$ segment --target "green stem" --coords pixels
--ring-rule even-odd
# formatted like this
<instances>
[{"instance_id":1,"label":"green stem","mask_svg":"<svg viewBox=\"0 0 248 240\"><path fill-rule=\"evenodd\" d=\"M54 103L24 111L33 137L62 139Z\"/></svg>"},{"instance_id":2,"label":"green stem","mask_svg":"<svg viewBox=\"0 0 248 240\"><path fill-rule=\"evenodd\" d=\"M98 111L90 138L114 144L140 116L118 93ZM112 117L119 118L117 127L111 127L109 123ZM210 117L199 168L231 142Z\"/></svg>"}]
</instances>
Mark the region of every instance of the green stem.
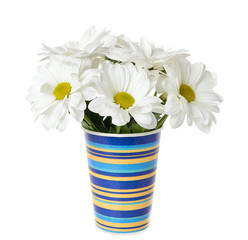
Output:
<instances>
[{"instance_id":1,"label":"green stem","mask_svg":"<svg viewBox=\"0 0 248 240\"><path fill-rule=\"evenodd\" d=\"M119 134L120 132L121 127L120 126L116 126L116 133Z\"/></svg>"},{"instance_id":2,"label":"green stem","mask_svg":"<svg viewBox=\"0 0 248 240\"><path fill-rule=\"evenodd\" d=\"M84 119L95 131L99 131L93 122L89 119L87 115L86 116L85 114Z\"/></svg>"},{"instance_id":3,"label":"green stem","mask_svg":"<svg viewBox=\"0 0 248 240\"><path fill-rule=\"evenodd\" d=\"M165 114L158 122L156 129L159 129L161 126L162 128L162 126L167 118L169 116Z\"/></svg>"},{"instance_id":4,"label":"green stem","mask_svg":"<svg viewBox=\"0 0 248 240\"><path fill-rule=\"evenodd\" d=\"M108 132L109 133L111 133L112 129L111 125Z\"/></svg>"},{"instance_id":5,"label":"green stem","mask_svg":"<svg viewBox=\"0 0 248 240\"><path fill-rule=\"evenodd\" d=\"M103 120L101 120L102 125L107 132L107 129L105 125Z\"/></svg>"},{"instance_id":6,"label":"green stem","mask_svg":"<svg viewBox=\"0 0 248 240\"><path fill-rule=\"evenodd\" d=\"M155 91L154 95L156 98L157 95L157 91Z\"/></svg>"},{"instance_id":7,"label":"green stem","mask_svg":"<svg viewBox=\"0 0 248 240\"><path fill-rule=\"evenodd\" d=\"M112 123L112 119L111 117L110 126L109 124L109 129L108 133L111 133L112 129L112 125L111 127Z\"/></svg>"}]
</instances>

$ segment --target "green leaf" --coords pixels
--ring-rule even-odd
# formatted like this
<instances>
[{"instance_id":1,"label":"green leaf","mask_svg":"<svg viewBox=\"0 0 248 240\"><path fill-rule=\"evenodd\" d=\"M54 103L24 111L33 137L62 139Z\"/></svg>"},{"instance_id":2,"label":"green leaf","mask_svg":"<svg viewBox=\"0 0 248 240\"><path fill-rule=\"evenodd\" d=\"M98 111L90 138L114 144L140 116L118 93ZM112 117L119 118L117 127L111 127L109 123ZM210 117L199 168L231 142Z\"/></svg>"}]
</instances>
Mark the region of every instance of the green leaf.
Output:
<instances>
[{"instance_id":1,"label":"green leaf","mask_svg":"<svg viewBox=\"0 0 248 240\"><path fill-rule=\"evenodd\" d=\"M93 131L100 131L98 129L95 125L85 113L84 118L84 120L82 121L84 121L90 126L95 130Z\"/></svg>"},{"instance_id":2,"label":"green leaf","mask_svg":"<svg viewBox=\"0 0 248 240\"><path fill-rule=\"evenodd\" d=\"M154 129L158 129L162 127L164 123L168 116L168 115L165 114L158 122L156 128Z\"/></svg>"},{"instance_id":3,"label":"green leaf","mask_svg":"<svg viewBox=\"0 0 248 240\"><path fill-rule=\"evenodd\" d=\"M81 122L83 128L90 130L93 130L94 132L94 129L84 121Z\"/></svg>"},{"instance_id":4,"label":"green leaf","mask_svg":"<svg viewBox=\"0 0 248 240\"><path fill-rule=\"evenodd\" d=\"M133 133L140 133L145 131L145 129L139 125L139 124L134 122L134 124L133 122L131 128Z\"/></svg>"},{"instance_id":5,"label":"green leaf","mask_svg":"<svg viewBox=\"0 0 248 240\"><path fill-rule=\"evenodd\" d=\"M95 131L104 132L108 132L108 128L105 125L104 120L103 122L103 117L96 113L92 112L88 109L88 106L87 109L85 111L85 119L87 123L93 127ZM89 102L86 103L89 104Z\"/></svg>"},{"instance_id":6,"label":"green leaf","mask_svg":"<svg viewBox=\"0 0 248 240\"><path fill-rule=\"evenodd\" d=\"M130 130L127 125L123 125L125 126L121 126L120 133L130 133Z\"/></svg>"},{"instance_id":7,"label":"green leaf","mask_svg":"<svg viewBox=\"0 0 248 240\"><path fill-rule=\"evenodd\" d=\"M110 133L116 133L116 129L114 125L111 125L109 132Z\"/></svg>"},{"instance_id":8,"label":"green leaf","mask_svg":"<svg viewBox=\"0 0 248 240\"><path fill-rule=\"evenodd\" d=\"M161 117L162 114L160 113L153 113L157 120L158 121Z\"/></svg>"},{"instance_id":9,"label":"green leaf","mask_svg":"<svg viewBox=\"0 0 248 240\"><path fill-rule=\"evenodd\" d=\"M104 122L103 120L105 127L106 125L107 130L109 131L111 126L112 120L112 118L111 117L106 117L108 118L105 118Z\"/></svg>"}]
</instances>

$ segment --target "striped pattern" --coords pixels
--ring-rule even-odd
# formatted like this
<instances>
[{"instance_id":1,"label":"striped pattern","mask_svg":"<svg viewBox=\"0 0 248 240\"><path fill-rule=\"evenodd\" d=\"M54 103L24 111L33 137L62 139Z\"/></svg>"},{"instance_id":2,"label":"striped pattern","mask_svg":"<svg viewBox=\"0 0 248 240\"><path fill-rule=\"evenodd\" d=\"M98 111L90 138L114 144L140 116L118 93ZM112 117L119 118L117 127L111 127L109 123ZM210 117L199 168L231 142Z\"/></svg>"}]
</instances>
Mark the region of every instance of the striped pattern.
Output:
<instances>
[{"instance_id":1,"label":"striped pattern","mask_svg":"<svg viewBox=\"0 0 248 240\"><path fill-rule=\"evenodd\" d=\"M139 231L146 228L149 224L156 170L160 136L160 131L155 131L145 135L137 136L137 134L129 135L116 135L106 136L96 135L92 132L86 131L85 134L89 169L95 214L96 224L102 229L113 232L130 232Z\"/></svg>"}]
</instances>

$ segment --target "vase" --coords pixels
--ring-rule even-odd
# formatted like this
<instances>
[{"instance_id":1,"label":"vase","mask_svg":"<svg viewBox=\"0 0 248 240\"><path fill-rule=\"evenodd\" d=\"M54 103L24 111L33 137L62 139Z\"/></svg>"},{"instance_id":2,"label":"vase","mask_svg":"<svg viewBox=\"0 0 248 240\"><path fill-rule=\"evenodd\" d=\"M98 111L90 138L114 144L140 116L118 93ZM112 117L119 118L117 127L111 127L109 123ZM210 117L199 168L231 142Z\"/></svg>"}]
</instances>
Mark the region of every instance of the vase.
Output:
<instances>
[{"instance_id":1,"label":"vase","mask_svg":"<svg viewBox=\"0 0 248 240\"><path fill-rule=\"evenodd\" d=\"M84 129L91 186L96 225L100 228L107 231L123 233L140 231L148 227L150 219L152 204L158 155L161 129L148 132L133 134L111 134L95 132Z\"/></svg>"}]
</instances>

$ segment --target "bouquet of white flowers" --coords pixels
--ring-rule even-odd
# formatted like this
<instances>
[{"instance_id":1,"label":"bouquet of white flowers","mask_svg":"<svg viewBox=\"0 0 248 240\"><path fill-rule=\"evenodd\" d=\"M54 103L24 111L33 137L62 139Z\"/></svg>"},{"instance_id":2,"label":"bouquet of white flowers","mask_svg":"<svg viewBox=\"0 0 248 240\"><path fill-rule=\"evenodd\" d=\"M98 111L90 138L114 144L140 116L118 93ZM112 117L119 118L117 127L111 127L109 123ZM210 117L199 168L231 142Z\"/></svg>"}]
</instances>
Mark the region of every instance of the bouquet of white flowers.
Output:
<instances>
[{"instance_id":1,"label":"bouquet of white flowers","mask_svg":"<svg viewBox=\"0 0 248 240\"><path fill-rule=\"evenodd\" d=\"M201 63L192 64L186 59L189 55L186 50L171 51L156 47L144 38L139 42L133 42L123 36L116 37L105 30L98 30L94 26L86 31L80 41L66 43L62 46L53 48L43 45L43 60L49 61L38 68L38 74L34 79L34 84L31 88L28 98L37 117L43 116L43 126L47 129L56 128L61 131L67 126L69 115L73 116L77 121L81 123L84 130L96 223L102 229L113 232L133 232L145 229L149 224L155 180L161 128L169 115L171 127L176 128L182 125L186 117L189 126L195 123L198 128L204 132L209 132L212 122L216 122L213 112L219 112L218 106L223 99L212 90L216 84L216 75L205 70L205 65Z\"/></svg>"},{"instance_id":2,"label":"bouquet of white flowers","mask_svg":"<svg viewBox=\"0 0 248 240\"><path fill-rule=\"evenodd\" d=\"M47 129L55 128L61 131L67 126L69 115L73 116L85 129L107 133L138 133L161 128L169 115L170 121L170 127L175 128L180 127L186 118L189 126L195 123L198 128L204 132L209 132L212 122L216 122L213 112L219 112L219 105L223 99L213 91L216 83L216 75L206 70L204 63L196 63L192 64L186 59L189 55L186 50L171 51L156 47L145 38L141 38L141 42L134 42L122 35L117 37L104 29L98 30L94 27L90 27L83 35L79 42L68 42L61 46L53 48L43 45L44 52L41 53L48 62L38 67L38 73L30 90L28 98L37 117L43 116L43 126Z\"/></svg>"}]
</instances>

